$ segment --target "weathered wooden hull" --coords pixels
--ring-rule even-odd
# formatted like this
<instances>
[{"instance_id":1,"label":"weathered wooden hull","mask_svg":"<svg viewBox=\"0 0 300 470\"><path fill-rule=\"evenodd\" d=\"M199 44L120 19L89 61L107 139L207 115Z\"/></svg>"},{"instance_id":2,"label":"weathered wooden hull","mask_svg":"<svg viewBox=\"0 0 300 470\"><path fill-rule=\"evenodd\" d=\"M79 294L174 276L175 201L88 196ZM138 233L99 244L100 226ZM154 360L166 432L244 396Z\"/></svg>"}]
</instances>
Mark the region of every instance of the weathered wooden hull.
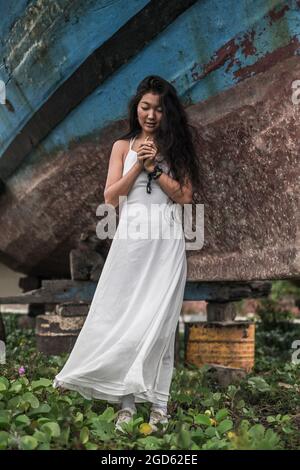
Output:
<instances>
[{"instance_id":1,"label":"weathered wooden hull","mask_svg":"<svg viewBox=\"0 0 300 470\"><path fill-rule=\"evenodd\" d=\"M0 259L13 269L44 278L70 276L69 254L83 231L97 223L96 208L102 202L111 145L126 128L126 105L139 81L150 73L161 75L175 84L191 119L203 132L203 144L198 150L202 165L202 186L198 189L204 204L205 243L201 250L188 252L188 281L247 280L300 277L299 165L300 105L292 101L293 83L300 78L300 1L273 2L259 1L218 1L174 2L154 2L59 1L50 3L45 0L37 3L16 2L0 25L6 40L0 51L4 62L0 76L6 83L7 103L0 106L0 176L6 190L0 195ZM101 248L105 256L110 244L107 240Z\"/></svg>"}]
</instances>

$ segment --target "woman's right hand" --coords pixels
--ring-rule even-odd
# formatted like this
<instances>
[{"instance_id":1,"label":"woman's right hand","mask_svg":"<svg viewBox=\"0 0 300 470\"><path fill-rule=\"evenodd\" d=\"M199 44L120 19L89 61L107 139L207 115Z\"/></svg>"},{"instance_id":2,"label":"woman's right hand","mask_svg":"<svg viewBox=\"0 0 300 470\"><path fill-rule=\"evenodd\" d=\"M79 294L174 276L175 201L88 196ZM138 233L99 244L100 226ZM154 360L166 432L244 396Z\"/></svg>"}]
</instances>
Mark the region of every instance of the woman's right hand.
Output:
<instances>
[{"instance_id":1,"label":"woman's right hand","mask_svg":"<svg viewBox=\"0 0 300 470\"><path fill-rule=\"evenodd\" d=\"M148 159L149 158L155 158L155 157L157 153L157 149L155 145L152 140L148 140L148 136L142 144L140 144L140 145L137 152L137 157L141 167L144 167L144 160Z\"/></svg>"}]
</instances>

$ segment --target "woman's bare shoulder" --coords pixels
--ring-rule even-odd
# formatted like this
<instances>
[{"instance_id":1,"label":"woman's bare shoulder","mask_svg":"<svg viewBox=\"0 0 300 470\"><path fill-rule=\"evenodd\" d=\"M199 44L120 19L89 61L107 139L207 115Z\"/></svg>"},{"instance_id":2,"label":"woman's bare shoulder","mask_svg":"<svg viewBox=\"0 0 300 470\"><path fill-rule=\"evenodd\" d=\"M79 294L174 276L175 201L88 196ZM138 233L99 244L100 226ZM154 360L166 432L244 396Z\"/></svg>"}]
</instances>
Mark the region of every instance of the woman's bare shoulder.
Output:
<instances>
[{"instance_id":1,"label":"woman's bare shoulder","mask_svg":"<svg viewBox=\"0 0 300 470\"><path fill-rule=\"evenodd\" d=\"M114 149L119 151L122 157L123 163L124 161L124 159L129 150L129 138L128 140L124 139L118 139L120 140L116 140L113 144L113 147Z\"/></svg>"},{"instance_id":2,"label":"woman's bare shoulder","mask_svg":"<svg viewBox=\"0 0 300 470\"><path fill-rule=\"evenodd\" d=\"M119 139L115 141L114 144L115 145L125 145L127 144L128 146L129 140L130 139Z\"/></svg>"}]
</instances>

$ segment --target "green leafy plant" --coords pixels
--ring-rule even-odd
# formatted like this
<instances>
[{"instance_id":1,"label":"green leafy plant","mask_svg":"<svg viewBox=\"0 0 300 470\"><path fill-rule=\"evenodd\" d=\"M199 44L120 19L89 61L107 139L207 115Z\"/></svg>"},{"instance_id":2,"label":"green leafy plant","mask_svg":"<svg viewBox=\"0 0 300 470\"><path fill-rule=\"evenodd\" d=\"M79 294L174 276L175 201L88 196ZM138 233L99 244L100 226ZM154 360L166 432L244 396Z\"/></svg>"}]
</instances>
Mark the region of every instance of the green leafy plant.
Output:
<instances>
[{"instance_id":1,"label":"green leafy plant","mask_svg":"<svg viewBox=\"0 0 300 470\"><path fill-rule=\"evenodd\" d=\"M148 418L151 403L138 404L136 417L124 426L125 434L115 430L116 409L105 401L97 400L87 400L75 391L60 391L52 387L53 379L69 355L45 356L36 350L34 331L19 330L16 317L4 316L7 327L7 363L0 365L0 449L40 450L55 449L82 449L86 450L107 449L144 449L148 450L169 449L205 450L276 449L300 449L299 423L300 419L300 366L290 362L290 340L297 338L297 328L291 323L287 326L280 323L271 329L263 322L256 325L256 369L237 384L231 384L225 389L220 387L211 366L198 367L179 364L175 369L170 393L169 410L171 418L165 432L149 433Z\"/></svg>"}]
</instances>

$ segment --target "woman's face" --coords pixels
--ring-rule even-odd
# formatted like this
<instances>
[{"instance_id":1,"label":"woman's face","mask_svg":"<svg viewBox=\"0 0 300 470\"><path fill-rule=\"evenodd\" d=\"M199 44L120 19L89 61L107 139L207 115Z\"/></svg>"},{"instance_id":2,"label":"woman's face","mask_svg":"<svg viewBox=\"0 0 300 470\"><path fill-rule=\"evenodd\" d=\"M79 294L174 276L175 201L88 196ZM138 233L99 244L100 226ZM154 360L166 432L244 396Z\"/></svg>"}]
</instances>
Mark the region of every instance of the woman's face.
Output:
<instances>
[{"instance_id":1,"label":"woman's face","mask_svg":"<svg viewBox=\"0 0 300 470\"><path fill-rule=\"evenodd\" d=\"M154 94L149 92L149 93L144 94L139 103L137 109L137 114L139 123L144 132L148 134L155 133L159 127L163 112L162 108L160 105L159 100L160 96L158 94Z\"/></svg>"}]
</instances>

